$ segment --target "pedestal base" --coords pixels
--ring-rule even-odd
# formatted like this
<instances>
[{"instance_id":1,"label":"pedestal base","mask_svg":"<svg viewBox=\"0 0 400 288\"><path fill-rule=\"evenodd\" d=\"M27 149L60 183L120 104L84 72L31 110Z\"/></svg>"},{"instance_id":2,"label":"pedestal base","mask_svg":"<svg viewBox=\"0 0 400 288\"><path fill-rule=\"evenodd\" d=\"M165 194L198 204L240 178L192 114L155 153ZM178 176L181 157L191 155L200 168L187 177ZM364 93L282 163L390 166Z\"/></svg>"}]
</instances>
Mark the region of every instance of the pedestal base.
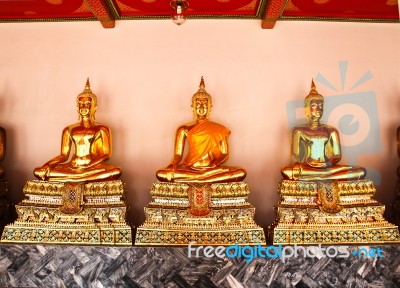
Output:
<instances>
[{"instance_id":1,"label":"pedestal base","mask_svg":"<svg viewBox=\"0 0 400 288\"><path fill-rule=\"evenodd\" d=\"M27 197L16 208L19 217L14 223L5 226L0 242L25 243L89 244L108 245L132 245L131 227L125 222L127 208L123 198L125 192L123 182L117 181L82 183L74 183L39 181L28 181L24 188L24 192Z\"/></svg>"},{"instance_id":2,"label":"pedestal base","mask_svg":"<svg viewBox=\"0 0 400 288\"><path fill-rule=\"evenodd\" d=\"M372 199L376 190L371 180L344 181L332 181L328 182L316 181L297 181L283 180L280 184L278 191L282 200L275 207L277 218L269 228L269 236L273 244L342 244L400 242L399 231L397 226L386 221L383 216L385 206Z\"/></svg>"},{"instance_id":3,"label":"pedestal base","mask_svg":"<svg viewBox=\"0 0 400 288\"><path fill-rule=\"evenodd\" d=\"M236 244L243 245L248 245L265 244L265 237L262 228L254 229L238 229L236 230L232 227L221 227L210 231L200 230L199 228L195 229L190 229L186 227L179 228L182 230L170 229L159 229L161 228L149 229L142 226L138 228L135 244L138 245L187 245L192 242L196 242L196 245L223 245L227 246Z\"/></svg>"},{"instance_id":4,"label":"pedestal base","mask_svg":"<svg viewBox=\"0 0 400 288\"><path fill-rule=\"evenodd\" d=\"M363 224L337 225L338 224L321 225L309 224L305 225L297 224L285 226L286 225L279 225L273 228L272 241L274 245L279 244L349 244L396 243L400 242L398 227L387 222L373 227L369 224L361 225Z\"/></svg>"},{"instance_id":5,"label":"pedestal base","mask_svg":"<svg viewBox=\"0 0 400 288\"><path fill-rule=\"evenodd\" d=\"M20 243L42 243L53 244L104 245L131 245L132 243L131 228L126 225L104 224L64 224L34 223L15 221L14 223L5 227L1 240L1 242Z\"/></svg>"},{"instance_id":6,"label":"pedestal base","mask_svg":"<svg viewBox=\"0 0 400 288\"><path fill-rule=\"evenodd\" d=\"M145 208L146 219L144 224L137 229L135 245L187 245L192 242L196 242L196 245L248 245L265 244L264 230L254 222L255 208L248 203L247 199L249 192L247 184L242 182L207 184L177 183L168 183L158 182L153 184L151 193L153 200Z\"/></svg>"}]
</instances>

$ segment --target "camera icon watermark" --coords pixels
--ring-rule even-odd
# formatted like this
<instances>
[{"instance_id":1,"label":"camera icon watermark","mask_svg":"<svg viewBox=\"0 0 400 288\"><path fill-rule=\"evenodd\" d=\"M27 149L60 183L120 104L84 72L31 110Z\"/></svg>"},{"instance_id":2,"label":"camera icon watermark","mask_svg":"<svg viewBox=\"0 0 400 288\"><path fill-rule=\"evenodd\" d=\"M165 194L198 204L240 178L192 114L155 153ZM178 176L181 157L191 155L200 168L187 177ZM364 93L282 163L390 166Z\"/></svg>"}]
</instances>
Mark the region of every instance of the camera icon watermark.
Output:
<instances>
[{"instance_id":1,"label":"camera icon watermark","mask_svg":"<svg viewBox=\"0 0 400 288\"><path fill-rule=\"evenodd\" d=\"M367 91L353 92L354 90L373 77L370 71L364 73L357 82L346 88L347 61L341 61L339 65L341 88L340 90L333 85L320 73L316 75L315 80L317 87L322 85L335 92L331 95L325 95L319 91L324 97L324 109L322 122L339 130L340 137L342 156L346 158L348 165L358 165L358 160L359 156L367 154L374 154L382 152L382 141L377 106L376 93L373 91ZM288 101L286 107L287 117L289 129L299 125L304 124L306 120L304 112L304 98L307 93L300 99ZM372 179L377 186L381 183L381 176L377 169L370 167L364 167L367 169L368 177ZM341 94L337 92L341 90Z\"/></svg>"}]
</instances>

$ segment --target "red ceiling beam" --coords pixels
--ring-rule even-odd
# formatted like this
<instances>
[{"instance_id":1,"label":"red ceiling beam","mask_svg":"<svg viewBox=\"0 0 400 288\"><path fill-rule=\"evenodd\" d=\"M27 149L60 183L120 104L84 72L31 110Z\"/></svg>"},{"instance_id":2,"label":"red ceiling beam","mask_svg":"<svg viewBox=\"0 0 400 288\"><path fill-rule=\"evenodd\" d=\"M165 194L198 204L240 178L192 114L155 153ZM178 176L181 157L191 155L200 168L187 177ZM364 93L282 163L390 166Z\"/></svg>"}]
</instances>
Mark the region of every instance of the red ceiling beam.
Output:
<instances>
[{"instance_id":1,"label":"red ceiling beam","mask_svg":"<svg viewBox=\"0 0 400 288\"><path fill-rule=\"evenodd\" d=\"M104 1L105 0L84 0L85 3L88 8L101 23L104 28L114 28L115 26L115 20L113 16L110 12L107 6Z\"/></svg>"},{"instance_id":2,"label":"red ceiling beam","mask_svg":"<svg viewBox=\"0 0 400 288\"><path fill-rule=\"evenodd\" d=\"M269 0L266 5L265 11L264 15L262 19L262 28L265 29L270 29L274 28L276 22L279 18L280 17L287 2L287 0Z\"/></svg>"}]
</instances>

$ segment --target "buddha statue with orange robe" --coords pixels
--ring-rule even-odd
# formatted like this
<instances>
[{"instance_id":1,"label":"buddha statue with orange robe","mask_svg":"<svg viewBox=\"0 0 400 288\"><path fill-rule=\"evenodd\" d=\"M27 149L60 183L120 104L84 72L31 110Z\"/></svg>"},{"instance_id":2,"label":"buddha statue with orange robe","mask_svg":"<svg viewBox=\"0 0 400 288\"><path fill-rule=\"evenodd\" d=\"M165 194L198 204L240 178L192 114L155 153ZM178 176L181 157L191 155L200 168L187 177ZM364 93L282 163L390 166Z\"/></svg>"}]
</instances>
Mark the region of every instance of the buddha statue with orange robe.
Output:
<instances>
[{"instance_id":1,"label":"buddha statue with orange robe","mask_svg":"<svg viewBox=\"0 0 400 288\"><path fill-rule=\"evenodd\" d=\"M212 99L205 89L204 79L201 77L200 87L197 93L192 96L192 107L195 120L178 128L175 141L174 157L170 164L164 169L157 171L156 175L159 180L163 182L202 182L206 183L221 182L234 182L243 180L246 176L246 171L242 168L222 165L228 158L229 154L228 145L229 130L220 124L210 121L209 116L212 105ZM183 158L186 140L188 144L188 153L184 160Z\"/></svg>"},{"instance_id":2,"label":"buddha statue with orange robe","mask_svg":"<svg viewBox=\"0 0 400 288\"><path fill-rule=\"evenodd\" d=\"M66 182L117 180L122 172L120 167L103 163L111 157L111 130L105 125L94 122L97 108L97 96L91 92L89 80L88 79L84 90L77 98L77 109L79 114L80 122L69 126L64 129L62 133L61 153L57 156L38 168L34 169L34 174L38 179L43 180ZM71 153L73 153L70 161L68 161Z\"/></svg>"},{"instance_id":3,"label":"buddha statue with orange robe","mask_svg":"<svg viewBox=\"0 0 400 288\"><path fill-rule=\"evenodd\" d=\"M212 99L205 89L204 79L201 78L199 90L192 96L192 105L194 121L180 126L177 130L175 140L174 157L167 167L156 172L159 181L154 182L150 192L152 200L144 209L146 217L145 222L137 228L135 245L189 245L195 241L197 245L254 245L266 243L263 229L256 224L254 220L255 209L248 201L249 189L247 184L243 181L246 176L246 171L239 167L225 165L229 155L228 142L230 130L222 125L208 120L212 105Z\"/></svg>"}]
</instances>

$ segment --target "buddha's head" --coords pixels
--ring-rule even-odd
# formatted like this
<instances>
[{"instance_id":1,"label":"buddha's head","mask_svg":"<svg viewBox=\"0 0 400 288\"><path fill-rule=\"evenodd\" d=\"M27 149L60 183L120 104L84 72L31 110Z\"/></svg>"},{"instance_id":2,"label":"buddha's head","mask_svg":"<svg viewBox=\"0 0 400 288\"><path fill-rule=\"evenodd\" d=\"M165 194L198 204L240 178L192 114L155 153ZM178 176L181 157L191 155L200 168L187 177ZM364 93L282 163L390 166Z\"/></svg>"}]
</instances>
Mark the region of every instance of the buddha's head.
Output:
<instances>
[{"instance_id":1,"label":"buddha's head","mask_svg":"<svg viewBox=\"0 0 400 288\"><path fill-rule=\"evenodd\" d=\"M212 99L210 95L206 91L203 76L200 81L199 90L193 95L192 100L192 106L193 112L195 119L208 119L211 110L212 104Z\"/></svg>"},{"instance_id":2,"label":"buddha's head","mask_svg":"<svg viewBox=\"0 0 400 288\"><path fill-rule=\"evenodd\" d=\"M316 87L313 80L312 80L310 93L306 97L304 103L304 107L306 116L308 121L317 120L318 120L322 117L323 113L324 97L317 92Z\"/></svg>"},{"instance_id":3,"label":"buddha's head","mask_svg":"<svg viewBox=\"0 0 400 288\"><path fill-rule=\"evenodd\" d=\"M86 84L84 91L77 96L77 108L79 116L80 119L89 118L93 120L95 119L95 115L97 108L97 95L93 94L90 88L90 83L88 78Z\"/></svg>"}]
</instances>

